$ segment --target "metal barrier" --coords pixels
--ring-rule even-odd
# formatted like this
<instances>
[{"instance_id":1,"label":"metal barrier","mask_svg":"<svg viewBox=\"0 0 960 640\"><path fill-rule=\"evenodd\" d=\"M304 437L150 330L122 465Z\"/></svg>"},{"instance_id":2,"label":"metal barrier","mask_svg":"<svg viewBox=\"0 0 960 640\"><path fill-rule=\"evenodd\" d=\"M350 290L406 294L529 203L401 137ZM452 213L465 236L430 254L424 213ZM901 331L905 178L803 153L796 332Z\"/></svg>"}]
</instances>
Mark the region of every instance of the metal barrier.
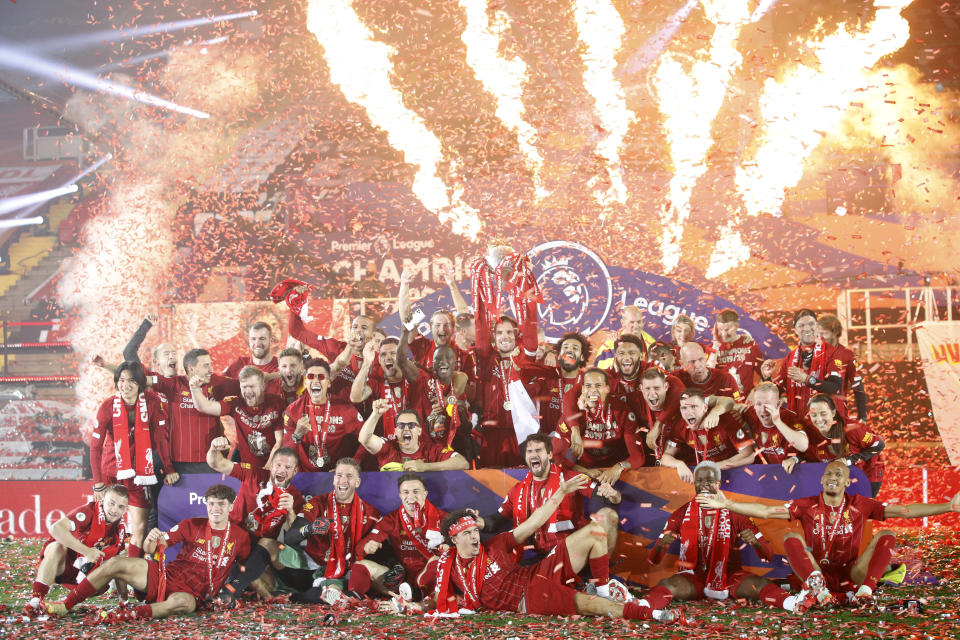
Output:
<instances>
[{"instance_id":1,"label":"metal barrier","mask_svg":"<svg viewBox=\"0 0 960 640\"><path fill-rule=\"evenodd\" d=\"M39 382L67 383L76 382L77 376L51 375L39 376L9 376L9 356L18 353L68 352L73 349L71 342L64 340L9 342L11 328L28 327L54 327L60 324L60 319L49 321L30 321L20 322L0 321L0 353L3 357L3 374L0 378L0 384Z\"/></svg>"}]
</instances>

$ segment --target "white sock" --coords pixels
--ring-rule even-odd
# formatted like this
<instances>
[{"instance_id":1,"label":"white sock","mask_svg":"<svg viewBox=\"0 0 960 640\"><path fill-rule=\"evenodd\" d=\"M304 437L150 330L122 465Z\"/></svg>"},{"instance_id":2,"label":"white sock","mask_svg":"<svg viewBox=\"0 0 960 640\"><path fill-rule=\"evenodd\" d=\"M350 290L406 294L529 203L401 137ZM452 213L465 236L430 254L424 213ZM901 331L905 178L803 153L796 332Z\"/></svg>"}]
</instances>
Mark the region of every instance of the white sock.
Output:
<instances>
[{"instance_id":1,"label":"white sock","mask_svg":"<svg viewBox=\"0 0 960 640\"><path fill-rule=\"evenodd\" d=\"M797 603L800 599L800 595L790 595L785 599L782 605L783 609L789 612L793 612Z\"/></svg>"}]
</instances>

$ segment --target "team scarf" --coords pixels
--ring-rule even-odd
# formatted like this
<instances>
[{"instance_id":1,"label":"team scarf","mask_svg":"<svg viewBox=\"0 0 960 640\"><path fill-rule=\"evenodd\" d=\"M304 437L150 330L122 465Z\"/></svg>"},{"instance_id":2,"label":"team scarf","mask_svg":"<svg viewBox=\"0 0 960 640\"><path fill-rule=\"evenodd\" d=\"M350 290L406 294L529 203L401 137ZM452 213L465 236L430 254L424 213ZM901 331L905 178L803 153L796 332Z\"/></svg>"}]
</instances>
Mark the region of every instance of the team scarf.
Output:
<instances>
[{"instance_id":1,"label":"team scarf","mask_svg":"<svg viewBox=\"0 0 960 640\"><path fill-rule=\"evenodd\" d=\"M475 611L481 606L479 597L483 585L488 559L485 547L481 544L477 555L464 573L455 545L450 547L442 554L438 564L436 580L436 599L437 613L441 616L458 616L459 609L453 589L453 574L455 570L460 577L464 592L466 609ZM460 532L476 525L473 518L465 517L450 527L448 535L451 539Z\"/></svg>"},{"instance_id":2,"label":"team scarf","mask_svg":"<svg viewBox=\"0 0 960 640\"><path fill-rule=\"evenodd\" d=\"M534 477L530 471L519 484L519 492L517 498L517 503L514 507L513 512L514 527L519 526L522 522L526 521L531 513L542 505L546 496L547 499L559 490L563 472L559 465L553 462L550 466L545 486L540 492L535 492L533 487ZM557 521L573 520L573 513L570 500L564 499L558 508L553 512L545 525L549 529L550 525L556 525ZM540 535L539 529L536 535Z\"/></svg>"},{"instance_id":3,"label":"team scarf","mask_svg":"<svg viewBox=\"0 0 960 640\"><path fill-rule=\"evenodd\" d=\"M100 544L104 539L110 526L106 519L102 502L96 502L95 514L88 531L82 538L82 543L87 546L100 548ZM78 575L78 583L91 571L99 566L106 560L119 554L122 549L127 535L123 519L122 517L116 524L114 543L100 549L104 553L97 562L85 572ZM80 554L74 562L74 566L79 569L86 565L88 560Z\"/></svg>"},{"instance_id":4,"label":"team scarf","mask_svg":"<svg viewBox=\"0 0 960 640\"><path fill-rule=\"evenodd\" d=\"M306 301L309 292L298 293L295 288L308 283L295 279L289 278L283 280L274 287L270 294L271 300L275 303L285 301L290 309L295 313L299 315Z\"/></svg>"},{"instance_id":5,"label":"team scarf","mask_svg":"<svg viewBox=\"0 0 960 640\"><path fill-rule=\"evenodd\" d=\"M688 505L683 518L680 531L681 543L679 558L679 567L696 570L702 567L707 571L705 589L720 593L724 592L728 589L727 569L732 531L729 511L725 509L717 509L709 532L703 532L703 512L696 501L691 501Z\"/></svg>"},{"instance_id":6,"label":"team scarf","mask_svg":"<svg viewBox=\"0 0 960 640\"><path fill-rule=\"evenodd\" d=\"M365 502L355 493L352 502L349 506L348 523L349 531L345 530L341 520L341 508L332 491L328 496L328 512L332 521L330 532L330 552L324 575L325 579L335 579L343 576L347 569L349 562L354 556L353 549L348 549L346 536L349 532L349 542L351 547L355 545L361 540L362 534Z\"/></svg>"},{"instance_id":7,"label":"team scarf","mask_svg":"<svg viewBox=\"0 0 960 640\"><path fill-rule=\"evenodd\" d=\"M318 426L316 407L311 399L308 395L306 402L308 415L310 423L310 430L305 434L304 441L305 449L309 454L309 445L315 445L318 450L318 454L323 460L321 465L317 465L317 460L309 460L318 470L330 462L324 459L326 452L326 442L330 418L331 402L328 396L325 406L325 413L321 424Z\"/></svg>"},{"instance_id":8,"label":"team scarf","mask_svg":"<svg viewBox=\"0 0 960 640\"><path fill-rule=\"evenodd\" d=\"M383 391L384 397L388 402L392 411L392 415L388 413L384 415L383 424L383 431L385 439L394 439L396 432L396 419L399 414L406 405L406 400L409 394L409 383L404 376L400 383L400 397L398 399L390 382L384 378L383 383ZM391 419L387 420L388 414Z\"/></svg>"},{"instance_id":9,"label":"team scarf","mask_svg":"<svg viewBox=\"0 0 960 640\"><path fill-rule=\"evenodd\" d=\"M482 301L484 310L483 318L477 318L487 323L491 331L501 316L501 301L503 293L507 292L515 317L520 325L524 326L529 310L523 298L531 294L537 302L544 302L533 269L532 261L523 253L514 253L502 259L497 268L491 268L485 257L478 257L471 266L471 290L475 307L479 309ZM504 281L503 273L507 267L511 275Z\"/></svg>"},{"instance_id":10,"label":"team scarf","mask_svg":"<svg viewBox=\"0 0 960 640\"><path fill-rule=\"evenodd\" d=\"M813 354L808 372L815 376L818 381L822 381L825 376L827 366L829 362L825 352L828 345L818 336L813 347ZM806 408L802 406L804 391L808 388L805 382L795 382L789 376L785 376L785 382L788 392L786 396L788 409L802 415ZM803 368L802 357L804 350L799 344L794 350L791 365Z\"/></svg>"},{"instance_id":11,"label":"team scarf","mask_svg":"<svg viewBox=\"0 0 960 640\"><path fill-rule=\"evenodd\" d=\"M148 406L145 392L141 391L138 395L135 406L136 410L134 430L134 441L132 451L129 435L128 409L118 393L114 395L112 428L117 471L116 476L118 480L134 478L134 483L141 486L157 484L153 461Z\"/></svg>"},{"instance_id":12,"label":"team scarf","mask_svg":"<svg viewBox=\"0 0 960 640\"><path fill-rule=\"evenodd\" d=\"M403 529L410 537L417 550L427 559L432 558L434 554L430 546L428 533L440 531L440 512L430 501L426 501L422 509L418 504L415 510L415 514L412 518L404 508L400 506L400 522Z\"/></svg>"},{"instance_id":13,"label":"team scarf","mask_svg":"<svg viewBox=\"0 0 960 640\"><path fill-rule=\"evenodd\" d=\"M273 485L272 480L267 480L263 485L256 498L256 508L249 514L254 526L249 530L258 537L265 537L277 530L288 514L286 510L278 508L280 499L287 491L283 488Z\"/></svg>"}]
</instances>

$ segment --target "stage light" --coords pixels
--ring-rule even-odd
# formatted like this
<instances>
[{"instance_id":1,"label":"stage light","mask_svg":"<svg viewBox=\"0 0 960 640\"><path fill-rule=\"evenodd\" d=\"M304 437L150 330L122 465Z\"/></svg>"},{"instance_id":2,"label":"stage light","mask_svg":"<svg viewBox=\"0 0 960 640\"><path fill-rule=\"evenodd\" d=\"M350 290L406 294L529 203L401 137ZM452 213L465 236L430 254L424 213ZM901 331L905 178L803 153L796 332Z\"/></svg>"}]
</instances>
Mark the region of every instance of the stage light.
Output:
<instances>
[{"instance_id":1,"label":"stage light","mask_svg":"<svg viewBox=\"0 0 960 640\"><path fill-rule=\"evenodd\" d=\"M40 203L59 197L63 195L76 192L80 188L75 184L65 186L24 195L11 197L0 200L0 214L7 213L33 204Z\"/></svg>"},{"instance_id":2,"label":"stage light","mask_svg":"<svg viewBox=\"0 0 960 640\"><path fill-rule=\"evenodd\" d=\"M195 27L257 16L257 11L253 10L240 13L235 13L142 26L138 26L127 29L117 30L110 29L64 37L47 39L35 42L26 46L25 50L36 52L44 52L57 51L92 45L101 45L107 42L114 42L132 39L160 33L168 33Z\"/></svg>"},{"instance_id":3,"label":"stage light","mask_svg":"<svg viewBox=\"0 0 960 640\"><path fill-rule=\"evenodd\" d=\"M135 65L152 60L171 56L178 48L190 46L194 44L194 40L189 40L174 48L144 54L108 64L103 65L95 69L96 72L103 72ZM206 46L222 43L228 39L226 35L197 43L204 46L200 53L206 53Z\"/></svg>"},{"instance_id":4,"label":"stage light","mask_svg":"<svg viewBox=\"0 0 960 640\"><path fill-rule=\"evenodd\" d=\"M154 95L119 83L99 78L85 71L26 54L10 47L0 45L0 66L38 75L95 91L112 94L149 105L167 109L199 118L210 118L207 113L177 104Z\"/></svg>"},{"instance_id":5,"label":"stage light","mask_svg":"<svg viewBox=\"0 0 960 640\"><path fill-rule=\"evenodd\" d=\"M44 218L41 216L35 216L37 217L8 220L0 220L0 229L10 228L23 226L38 225L44 223Z\"/></svg>"}]
</instances>

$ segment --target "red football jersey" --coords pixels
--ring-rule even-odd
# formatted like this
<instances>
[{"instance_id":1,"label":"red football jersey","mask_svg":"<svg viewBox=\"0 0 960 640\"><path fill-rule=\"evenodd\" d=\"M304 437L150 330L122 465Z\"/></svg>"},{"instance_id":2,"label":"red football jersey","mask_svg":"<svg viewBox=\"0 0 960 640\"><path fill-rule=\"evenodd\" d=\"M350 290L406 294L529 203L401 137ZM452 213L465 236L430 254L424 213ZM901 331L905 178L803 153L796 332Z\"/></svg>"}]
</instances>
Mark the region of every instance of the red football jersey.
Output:
<instances>
[{"instance_id":1,"label":"red football jersey","mask_svg":"<svg viewBox=\"0 0 960 640\"><path fill-rule=\"evenodd\" d=\"M556 522L552 524L548 522L535 532L533 540L534 548L541 553L547 553L563 540L568 535L589 523L584 512L583 500L592 496L597 482L592 482L577 492L566 495L557 510L558 516ZM531 513L544 504L552 495L547 493L548 479L540 480L532 479L531 490L524 499L529 503L524 507L520 502L523 491L523 480L512 487L499 508L499 513L513 524L516 514ZM568 480L579 473L571 470L562 470L563 480ZM569 517L563 518L558 514L567 514Z\"/></svg>"},{"instance_id":2,"label":"red football jersey","mask_svg":"<svg viewBox=\"0 0 960 640\"><path fill-rule=\"evenodd\" d=\"M276 373L278 370L278 359L275 355L267 363L261 364L253 364L252 357L248 356L240 356L230 363L224 370L222 375L231 378L237 378L240 371L246 366L252 365L264 373Z\"/></svg>"},{"instance_id":3,"label":"red football jersey","mask_svg":"<svg viewBox=\"0 0 960 640\"><path fill-rule=\"evenodd\" d=\"M756 449L758 453L757 463L779 464L789 457L802 455L793 448L774 425L767 427L762 424L755 407L751 406L742 415L743 420L750 428ZM807 421L788 409L781 407L779 411L780 419L789 427L794 430L808 432L812 427Z\"/></svg>"},{"instance_id":4,"label":"red football jersey","mask_svg":"<svg viewBox=\"0 0 960 640\"><path fill-rule=\"evenodd\" d=\"M170 378L158 375L153 389L164 394L168 402L171 440L171 456L174 461L190 463L206 463L206 453L215 438L224 435L219 417L201 414L194 406L187 376L178 376ZM239 395L239 384L237 380L212 374L210 383L203 386L202 392L206 396L218 400L231 395Z\"/></svg>"},{"instance_id":5,"label":"red football jersey","mask_svg":"<svg viewBox=\"0 0 960 640\"><path fill-rule=\"evenodd\" d=\"M190 518L180 522L166 533L166 543L168 547L183 543L175 559L166 564L167 594L183 591L192 593L199 601L214 597L223 587L236 561L246 559L252 548L253 542L248 531L231 523L226 529L210 529L208 518Z\"/></svg>"},{"instance_id":6,"label":"red football jersey","mask_svg":"<svg viewBox=\"0 0 960 640\"><path fill-rule=\"evenodd\" d=\"M629 461L632 468L644 466L646 459L645 430L641 431L637 414L626 405L608 396L605 406L598 412L584 412L582 435L584 450L579 460L580 465L590 468L608 467L625 460Z\"/></svg>"},{"instance_id":7,"label":"red football jersey","mask_svg":"<svg viewBox=\"0 0 960 640\"><path fill-rule=\"evenodd\" d=\"M844 440L841 453L837 455L830 451L831 440L825 437L815 428L809 427L807 432L810 439L810 444L805 454L806 460L816 462L825 462L838 458L858 453L864 449L872 446L881 438L877 434L869 430L864 424L849 420L844 431ZM857 462L855 466L861 469L872 483L882 481L884 466L882 454L877 454L868 460Z\"/></svg>"},{"instance_id":8,"label":"red football jersey","mask_svg":"<svg viewBox=\"0 0 960 640\"><path fill-rule=\"evenodd\" d=\"M241 484L230 515L231 521L246 528L258 537L277 538L285 521L286 514L275 510L270 501L276 487L271 483L269 471L241 462L234 465L230 475L240 480ZM299 490L291 485L281 490L294 496L293 513L299 513L302 509L304 500Z\"/></svg>"},{"instance_id":9,"label":"red football jersey","mask_svg":"<svg viewBox=\"0 0 960 640\"><path fill-rule=\"evenodd\" d=\"M454 450L439 443L435 443L421 434L419 446L417 450L411 453L405 453L400 450L399 443L396 439L390 440L384 440L382 448L376 455L377 461L380 468L390 463L401 463L408 460L422 460L430 463L444 461L458 454Z\"/></svg>"},{"instance_id":10,"label":"red football jersey","mask_svg":"<svg viewBox=\"0 0 960 640\"><path fill-rule=\"evenodd\" d=\"M114 397L110 396L102 403L97 413L97 419L90 442L90 462L94 482L103 482L108 479L115 479L117 471L113 432L113 409ZM157 454L167 473L174 472L171 459L171 450L166 411L166 406L155 391L146 390L146 394L152 450ZM128 439L131 451L135 448L134 424L128 424ZM127 408L129 417L134 415L136 406Z\"/></svg>"},{"instance_id":11,"label":"red football jersey","mask_svg":"<svg viewBox=\"0 0 960 640\"><path fill-rule=\"evenodd\" d=\"M694 452L697 463L707 460L717 462L725 460L735 456L749 438L745 432L741 423L728 414L721 414L717 427L710 429L692 429L684 423L680 423L680 427L671 434L672 438L669 444L689 446Z\"/></svg>"},{"instance_id":12,"label":"red football jersey","mask_svg":"<svg viewBox=\"0 0 960 640\"><path fill-rule=\"evenodd\" d=\"M398 556L401 563L405 568L408 581L414 580L422 572L430 558L424 556L418 547L413 541L401 522L400 508L383 517L363 541L372 540L380 542L388 540L391 546ZM431 524L427 522L427 531L420 528L414 529L430 543L435 541L438 546L442 539L442 535L439 531L439 524L447 515L447 511L439 510L439 521L436 525L437 529L430 529Z\"/></svg>"},{"instance_id":13,"label":"red football jersey","mask_svg":"<svg viewBox=\"0 0 960 640\"><path fill-rule=\"evenodd\" d=\"M687 372L682 370L677 372L676 375L686 388L693 388L702 390L707 396L723 396L732 398L738 402L741 401L740 387L734 377L727 372L716 368L708 368L708 376L703 382L697 383L692 380L691 376Z\"/></svg>"},{"instance_id":14,"label":"red football jersey","mask_svg":"<svg viewBox=\"0 0 960 640\"><path fill-rule=\"evenodd\" d=\"M288 407L284 414L284 434L282 444L295 449L298 453L301 472L331 470L335 462L342 457L351 457L356 453L357 443L356 437L364 421L354 405L331 400L315 409L318 430L317 443L309 442L306 437L300 442L295 442L292 437L301 416L308 415L308 404L312 402L309 394L305 393L293 404ZM325 450L321 450L319 442L326 432ZM329 422L326 421L327 409L329 404Z\"/></svg>"},{"instance_id":15,"label":"red football jersey","mask_svg":"<svg viewBox=\"0 0 960 640\"><path fill-rule=\"evenodd\" d=\"M348 555L346 559L348 568L355 561L363 557L361 543L368 535L381 518L379 511L368 503L364 502L362 506L362 520L359 526L359 533L354 540L351 532L354 528L348 519L352 508L352 503L339 505L340 517L345 539L345 545ZM329 559L330 547L330 534L310 536L305 550L306 554L318 564L323 565ZM314 497L303 505L303 511L299 514L310 522L314 521L319 517L332 518L329 508L330 494L323 494Z\"/></svg>"},{"instance_id":16,"label":"red football jersey","mask_svg":"<svg viewBox=\"0 0 960 640\"><path fill-rule=\"evenodd\" d=\"M220 401L220 416L230 416L237 426L237 448L242 462L248 463L260 468L266 465L270 453L277 441L276 432L283 430L283 417L286 406L282 396L265 394L260 404L251 408L241 396L230 396Z\"/></svg>"},{"instance_id":17,"label":"red football jersey","mask_svg":"<svg viewBox=\"0 0 960 640\"><path fill-rule=\"evenodd\" d=\"M759 536L760 531L750 518L739 514L730 512L731 534L729 540L729 554L727 558L727 575L731 576L742 569L742 563L739 549L745 545L739 535L741 531L748 530ZM690 502L688 502L671 513L662 533L680 537L683 520ZM697 566L693 569L697 575L704 576L706 572L706 564L709 558L703 553L699 553ZM705 542L709 539L711 531L704 521L700 526L698 538L699 542Z\"/></svg>"},{"instance_id":18,"label":"red football jersey","mask_svg":"<svg viewBox=\"0 0 960 640\"><path fill-rule=\"evenodd\" d=\"M745 398L754 387L755 375L759 375L760 366L764 359L763 355L755 341L749 340L744 336L739 336L733 343L721 343L716 351L716 368L730 374L739 385L740 390Z\"/></svg>"},{"instance_id":19,"label":"red football jersey","mask_svg":"<svg viewBox=\"0 0 960 640\"><path fill-rule=\"evenodd\" d=\"M885 508L883 503L865 496L845 494L842 505L833 508L825 504L821 495L803 498L786 503L790 519L799 521L803 529L804 538L817 562L827 556L830 565L848 565L857 560L864 531L867 520L877 520L881 521L885 519Z\"/></svg>"}]
</instances>

